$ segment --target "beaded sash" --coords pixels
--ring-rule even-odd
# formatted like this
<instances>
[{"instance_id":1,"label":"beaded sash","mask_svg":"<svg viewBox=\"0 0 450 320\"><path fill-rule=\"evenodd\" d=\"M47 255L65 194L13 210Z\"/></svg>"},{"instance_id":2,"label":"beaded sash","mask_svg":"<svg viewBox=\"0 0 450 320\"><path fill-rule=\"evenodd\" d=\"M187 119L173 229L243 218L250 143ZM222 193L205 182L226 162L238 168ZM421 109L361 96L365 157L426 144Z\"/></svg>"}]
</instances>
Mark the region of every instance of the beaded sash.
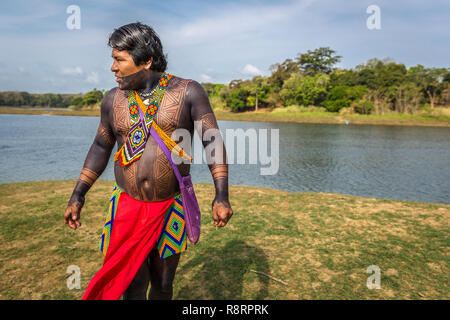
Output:
<instances>
[{"instance_id":1,"label":"beaded sash","mask_svg":"<svg viewBox=\"0 0 450 320\"><path fill-rule=\"evenodd\" d=\"M187 239L185 218L184 213L181 193L174 197L174 201L169 208L166 213L165 219L162 232L157 242L157 247L160 255L160 259L163 259L173 254L177 254L183 252L187 249Z\"/></svg>"},{"instance_id":2,"label":"beaded sash","mask_svg":"<svg viewBox=\"0 0 450 320\"><path fill-rule=\"evenodd\" d=\"M184 213L181 193L173 197L174 201L169 207L166 212L162 231L157 241L156 245L160 254L160 259L163 259L173 254L177 254L183 252L187 249L187 236L185 226ZM114 221L118 209L119 199L122 192L115 182L110 201L107 216L99 243L99 248L103 255L106 255L109 244Z\"/></svg>"},{"instance_id":3,"label":"beaded sash","mask_svg":"<svg viewBox=\"0 0 450 320\"><path fill-rule=\"evenodd\" d=\"M150 129L154 118L160 106L164 96L165 91L168 86L169 82L173 75L163 73L156 87L148 106L143 103L136 91L132 90L128 90L129 113L132 124L125 143L123 145L114 155L114 161L119 160L120 166L124 167L140 158L144 150L149 134Z\"/></svg>"},{"instance_id":4,"label":"beaded sash","mask_svg":"<svg viewBox=\"0 0 450 320\"><path fill-rule=\"evenodd\" d=\"M99 244L99 248L105 256L108 247L112 229L114 220L116 213L121 192L120 188L114 182L114 187L112 193L108 209L108 213L103 230Z\"/></svg>"}]
</instances>

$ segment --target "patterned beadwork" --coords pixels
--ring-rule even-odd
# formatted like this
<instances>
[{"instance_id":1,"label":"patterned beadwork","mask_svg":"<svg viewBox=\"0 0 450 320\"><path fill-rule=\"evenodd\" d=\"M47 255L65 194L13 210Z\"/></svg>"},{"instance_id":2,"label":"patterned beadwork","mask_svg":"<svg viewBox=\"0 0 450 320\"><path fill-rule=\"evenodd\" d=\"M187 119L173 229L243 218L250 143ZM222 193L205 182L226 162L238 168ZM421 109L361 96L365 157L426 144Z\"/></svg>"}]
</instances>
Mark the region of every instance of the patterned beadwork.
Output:
<instances>
[{"instance_id":1,"label":"patterned beadwork","mask_svg":"<svg viewBox=\"0 0 450 320\"><path fill-rule=\"evenodd\" d=\"M109 204L107 217L105 223L99 244L99 248L105 256L108 247L112 229L115 216L117 209L118 204L121 191L115 183L112 193L111 198Z\"/></svg>"},{"instance_id":2,"label":"patterned beadwork","mask_svg":"<svg viewBox=\"0 0 450 320\"><path fill-rule=\"evenodd\" d=\"M187 238L182 201L181 194L175 196L173 202L166 211L162 232L158 238L157 245L161 260L175 254L185 251L187 248ZM121 191L115 182L112 193L105 223L99 243L99 248L102 253L106 255L117 210Z\"/></svg>"},{"instance_id":3,"label":"patterned beadwork","mask_svg":"<svg viewBox=\"0 0 450 320\"><path fill-rule=\"evenodd\" d=\"M181 193L175 197L173 202L167 211L166 214L162 232L157 243L158 250L160 255L160 259L163 259L173 254L176 254L184 251L187 249L186 232L182 200Z\"/></svg>"},{"instance_id":4,"label":"patterned beadwork","mask_svg":"<svg viewBox=\"0 0 450 320\"><path fill-rule=\"evenodd\" d=\"M148 106L145 105L141 100L137 92L133 90L129 90L127 95L128 97L129 111L132 127L123 146L114 155L114 161L119 160L120 166L123 167L139 159L143 152L149 133L150 127L163 99L165 91L168 86L169 82L173 77L173 75L163 73L155 89Z\"/></svg>"}]
</instances>

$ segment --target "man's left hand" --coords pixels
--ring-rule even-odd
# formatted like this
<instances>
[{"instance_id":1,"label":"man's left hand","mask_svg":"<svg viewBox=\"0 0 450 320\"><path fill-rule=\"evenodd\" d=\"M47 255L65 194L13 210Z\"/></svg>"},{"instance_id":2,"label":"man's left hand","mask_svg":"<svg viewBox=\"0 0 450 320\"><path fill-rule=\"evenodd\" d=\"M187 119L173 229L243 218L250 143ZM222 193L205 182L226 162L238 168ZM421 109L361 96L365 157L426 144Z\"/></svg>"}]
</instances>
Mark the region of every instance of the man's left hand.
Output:
<instances>
[{"instance_id":1,"label":"man's left hand","mask_svg":"<svg viewBox=\"0 0 450 320\"><path fill-rule=\"evenodd\" d=\"M231 206L228 200L220 200L214 199L213 203L212 204L212 213L214 222L214 226L219 227L224 227L227 223L233 214L233 212L231 208Z\"/></svg>"}]
</instances>

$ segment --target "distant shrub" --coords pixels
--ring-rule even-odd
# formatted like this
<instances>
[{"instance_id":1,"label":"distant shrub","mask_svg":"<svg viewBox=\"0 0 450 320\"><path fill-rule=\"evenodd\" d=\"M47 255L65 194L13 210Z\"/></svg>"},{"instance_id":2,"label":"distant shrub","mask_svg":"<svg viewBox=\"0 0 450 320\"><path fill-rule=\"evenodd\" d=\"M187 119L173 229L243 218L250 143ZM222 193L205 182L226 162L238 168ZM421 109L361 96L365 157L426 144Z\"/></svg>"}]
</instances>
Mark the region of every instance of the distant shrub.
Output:
<instances>
[{"instance_id":1,"label":"distant shrub","mask_svg":"<svg viewBox=\"0 0 450 320\"><path fill-rule=\"evenodd\" d=\"M329 93L325 102L325 106L328 111L333 112L339 112L340 109L350 107L353 101L357 101L362 98L366 93L367 95L368 89L364 86L356 86L352 87L346 86L336 86Z\"/></svg>"},{"instance_id":2,"label":"distant shrub","mask_svg":"<svg viewBox=\"0 0 450 320\"><path fill-rule=\"evenodd\" d=\"M243 87L231 92L231 94L227 97L226 101L226 105L230 107L233 112L243 111L246 107L247 105L247 101L250 94L249 89L248 87Z\"/></svg>"},{"instance_id":3,"label":"distant shrub","mask_svg":"<svg viewBox=\"0 0 450 320\"><path fill-rule=\"evenodd\" d=\"M325 108L321 107L313 106L311 105L307 107L303 106L295 105L289 105L291 106L275 108L272 112L274 113L278 113L301 112L325 112L326 110Z\"/></svg>"},{"instance_id":4,"label":"distant shrub","mask_svg":"<svg viewBox=\"0 0 450 320\"><path fill-rule=\"evenodd\" d=\"M317 106L313 106L311 105L306 108L306 111L311 112L327 112L327 109L325 107Z\"/></svg>"},{"instance_id":5,"label":"distant shrub","mask_svg":"<svg viewBox=\"0 0 450 320\"><path fill-rule=\"evenodd\" d=\"M83 105L83 97L81 96L77 96L73 98L71 102L71 105L75 106L80 107Z\"/></svg>"},{"instance_id":6,"label":"distant shrub","mask_svg":"<svg viewBox=\"0 0 450 320\"><path fill-rule=\"evenodd\" d=\"M297 112L303 112L306 108L303 106L293 105L292 105L285 107L280 107L276 108L271 112L278 113Z\"/></svg>"},{"instance_id":7,"label":"distant shrub","mask_svg":"<svg viewBox=\"0 0 450 320\"><path fill-rule=\"evenodd\" d=\"M363 114L370 114L374 108L374 105L372 101L364 99L362 99L352 103L352 107L356 113Z\"/></svg>"},{"instance_id":8,"label":"distant shrub","mask_svg":"<svg viewBox=\"0 0 450 320\"><path fill-rule=\"evenodd\" d=\"M341 115L354 114L355 112L353 108L351 107L345 107L347 108L343 108L339 110L339 114Z\"/></svg>"},{"instance_id":9,"label":"distant shrub","mask_svg":"<svg viewBox=\"0 0 450 320\"><path fill-rule=\"evenodd\" d=\"M218 109L219 110L225 109L226 107L226 105L224 101L218 96L211 96L210 99L210 103L213 109L214 110Z\"/></svg>"}]
</instances>

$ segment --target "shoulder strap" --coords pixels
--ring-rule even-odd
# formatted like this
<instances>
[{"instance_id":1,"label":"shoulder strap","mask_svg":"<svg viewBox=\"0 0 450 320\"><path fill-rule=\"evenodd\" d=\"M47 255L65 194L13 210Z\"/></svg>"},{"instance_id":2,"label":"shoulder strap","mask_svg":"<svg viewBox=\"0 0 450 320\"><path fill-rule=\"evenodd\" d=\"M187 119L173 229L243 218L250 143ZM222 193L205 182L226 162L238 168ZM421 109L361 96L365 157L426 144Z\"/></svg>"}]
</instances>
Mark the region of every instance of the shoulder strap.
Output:
<instances>
[{"instance_id":1,"label":"shoulder strap","mask_svg":"<svg viewBox=\"0 0 450 320\"><path fill-rule=\"evenodd\" d=\"M173 161L171 155L171 153L161 138L156 131L153 125L152 124L150 131L150 133L154 138L168 159L179 182L180 188L183 184L181 175L177 166Z\"/></svg>"},{"instance_id":2,"label":"shoulder strap","mask_svg":"<svg viewBox=\"0 0 450 320\"><path fill-rule=\"evenodd\" d=\"M156 132L170 151L172 151L176 152L179 156L188 161L192 162L192 157L188 154L174 141L159 127L155 121L152 122L152 127L154 128Z\"/></svg>"}]
</instances>

